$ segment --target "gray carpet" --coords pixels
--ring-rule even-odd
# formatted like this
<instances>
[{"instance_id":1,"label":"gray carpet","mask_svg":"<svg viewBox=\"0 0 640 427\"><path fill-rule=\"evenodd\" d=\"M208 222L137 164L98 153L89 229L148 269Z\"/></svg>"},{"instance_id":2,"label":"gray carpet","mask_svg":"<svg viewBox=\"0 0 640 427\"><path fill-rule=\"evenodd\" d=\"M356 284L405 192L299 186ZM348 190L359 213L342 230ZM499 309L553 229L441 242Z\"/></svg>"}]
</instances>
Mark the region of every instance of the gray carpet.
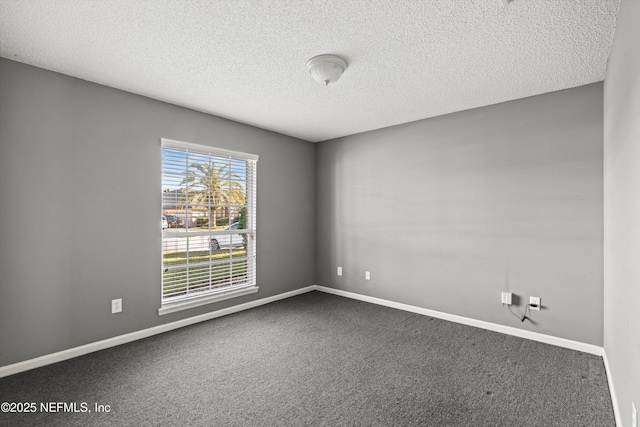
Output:
<instances>
[{"instance_id":1,"label":"gray carpet","mask_svg":"<svg viewBox=\"0 0 640 427\"><path fill-rule=\"evenodd\" d=\"M0 401L29 402L86 402L91 413L58 413L0 414L0 424L16 426L158 425L249 426L553 426L615 426L604 366L601 357L318 292L310 293L9 377L0 380ZM94 404L110 405L110 413L94 413Z\"/></svg>"}]
</instances>

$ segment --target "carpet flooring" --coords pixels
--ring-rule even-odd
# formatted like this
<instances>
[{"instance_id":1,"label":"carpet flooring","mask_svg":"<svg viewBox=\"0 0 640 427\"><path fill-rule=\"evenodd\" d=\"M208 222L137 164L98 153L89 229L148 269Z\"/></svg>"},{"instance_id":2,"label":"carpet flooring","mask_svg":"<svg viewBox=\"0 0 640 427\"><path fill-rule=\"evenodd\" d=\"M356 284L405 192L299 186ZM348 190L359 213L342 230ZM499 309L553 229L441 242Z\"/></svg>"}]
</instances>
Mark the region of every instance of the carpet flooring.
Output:
<instances>
[{"instance_id":1,"label":"carpet flooring","mask_svg":"<svg viewBox=\"0 0 640 427\"><path fill-rule=\"evenodd\" d=\"M309 293L19 374L0 379L0 401L37 403L36 413L0 414L0 425L21 426L377 426L616 426L602 358L592 355L459 324L319 292ZM77 412L68 412L56 402L75 403ZM61 412L41 411L42 404L52 406ZM96 404L102 405L109 412L96 412Z\"/></svg>"}]
</instances>

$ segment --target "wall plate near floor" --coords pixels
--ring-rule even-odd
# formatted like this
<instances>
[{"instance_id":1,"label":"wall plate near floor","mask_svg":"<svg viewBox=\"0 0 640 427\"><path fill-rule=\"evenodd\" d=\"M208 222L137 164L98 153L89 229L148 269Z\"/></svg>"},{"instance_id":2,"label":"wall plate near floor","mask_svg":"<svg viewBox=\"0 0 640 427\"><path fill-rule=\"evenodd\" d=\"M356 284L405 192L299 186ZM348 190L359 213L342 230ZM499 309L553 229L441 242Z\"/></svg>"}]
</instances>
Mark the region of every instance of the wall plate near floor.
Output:
<instances>
[{"instance_id":1,"label":"wall plate near floor","mask_svg":"<svg viewBox=\"0 0 640 427\"><path fill-rule=\"evenodd\" d=\"M512 293L510 292L502 292L502 301L501 299L502 304L511 305L512 303Z\"/></svg>"},{"instance_id":2,"label":"wall plate near floor","mask_svg":"<svg viewBox=\"0 0 640 427\"><path fill-rule=\"evenodd\" d=\"M343 267L339 266L337 268L337 274L338 276L342 276L342 268Z\"/></svg>"},{"instance_id":3,"label":"wall plate near floor","mask_svg":"<svg viewBox=\"0 0 640 427\"><path fill-rule=\"evenodd\" d=\"M529 306L531 310L541 310L541 298L539 297L535 297L531 296L530 299Z\"/></svg>"},{"instance_id":4,"label":"wall plate near floor","mask_svg":"<svg viewBox=\"0 0 640 427\"><path fill-rule=\"evenodd\" d=\"M637 410L635 405L636 404L632 402L632 418L631 427L638 427L638 419Z\"/></svg>"},{"instance_id":5,"label":"wall plate near floor","mask_svg":"<svg viewBox=\"0 0 640 427\"><path fill-rule=\"evenodd\" d=\"M112 301L112 314L122 312L122 299L115 299L113 300Z\"/></svg>"}]
</instances>

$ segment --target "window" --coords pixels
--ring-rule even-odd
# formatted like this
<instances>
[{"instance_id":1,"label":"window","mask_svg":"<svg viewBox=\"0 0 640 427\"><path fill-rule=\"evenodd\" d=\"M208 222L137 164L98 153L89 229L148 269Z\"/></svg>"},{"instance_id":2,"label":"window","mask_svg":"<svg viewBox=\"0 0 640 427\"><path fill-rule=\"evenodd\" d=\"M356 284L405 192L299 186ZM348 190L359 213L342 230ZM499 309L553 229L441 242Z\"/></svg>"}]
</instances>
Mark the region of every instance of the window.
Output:
<instances>
[{"instance_id":1,"label":"window","mask_svg":"<svg viewBox=\"0 0 640 427\"><path fill-rule=\"evenodd\" d=\"M159 313L164 314L254 292L258 289L256 283L256 169L258 156L166 139L162 139L162 304Z\"/></svg>"}]
</instances>

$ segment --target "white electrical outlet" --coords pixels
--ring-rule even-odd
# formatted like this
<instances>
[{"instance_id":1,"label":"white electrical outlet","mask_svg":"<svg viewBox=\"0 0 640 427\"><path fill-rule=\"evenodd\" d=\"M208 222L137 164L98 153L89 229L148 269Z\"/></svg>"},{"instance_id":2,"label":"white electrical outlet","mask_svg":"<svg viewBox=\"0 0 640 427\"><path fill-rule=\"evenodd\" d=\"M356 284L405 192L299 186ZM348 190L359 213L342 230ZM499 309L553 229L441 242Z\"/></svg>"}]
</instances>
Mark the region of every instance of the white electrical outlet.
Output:
<instances>
[{"instance_id":1,"label":"white electrical outlet","mask_svg":"<svg viewBox=\"0 0 640 427\"><path fill-rule=\"evenodd\" d=\"M541 298L539 297L535 297L531 296L530 299L529 305L531 310L541 310Z\"/></svg>"},{"instance_id":2,"label":"white electrical outlet","mask_svg":"<svg viewBox=\"0 0 640 427\"><path fill-rule=\"evenodd\" d=\"M365 280L370 280L370 273L369 271L365 271Z\"/></svg>"},{"instance_id":3,"label":"white electrical outlet","mask_svg":"<svg viewBox=\"0 0 640 427\"><path fill-rule=\"evenodd\" d=\"M632 418L631 427L638 427L638 419L636 407L634 403L632 401Z\"/></svg>"},{"instance_id":4,"label":"white electrical outlet","mask_svg":"<svg viewBox=\"0 0 640 427\"><path fill-rule=\"evenodd\" d=\"M122 312L122 299L115 299L113 300L112 301L112 314Z\"/></svg>"},{"instance_id":5,"label":"white electrical outlet","mask_svg":"<svg viewBox=\"0 0 640 427\"><path fill-rule=\"evenodd\" d=\"M512 293L508 292L502 292L502 304L512 305Z\"/></svg>"},{"instance_id":6,"label":"white electrical outlet","mask_svg":"<svg viewBox=\"0 0 640 427\"><path fill-rule=\"evenodd\" d=\"M342 267L338 266L337 269L337 274L338 276L342 276Z\"/></svg>"}]
</instances>

